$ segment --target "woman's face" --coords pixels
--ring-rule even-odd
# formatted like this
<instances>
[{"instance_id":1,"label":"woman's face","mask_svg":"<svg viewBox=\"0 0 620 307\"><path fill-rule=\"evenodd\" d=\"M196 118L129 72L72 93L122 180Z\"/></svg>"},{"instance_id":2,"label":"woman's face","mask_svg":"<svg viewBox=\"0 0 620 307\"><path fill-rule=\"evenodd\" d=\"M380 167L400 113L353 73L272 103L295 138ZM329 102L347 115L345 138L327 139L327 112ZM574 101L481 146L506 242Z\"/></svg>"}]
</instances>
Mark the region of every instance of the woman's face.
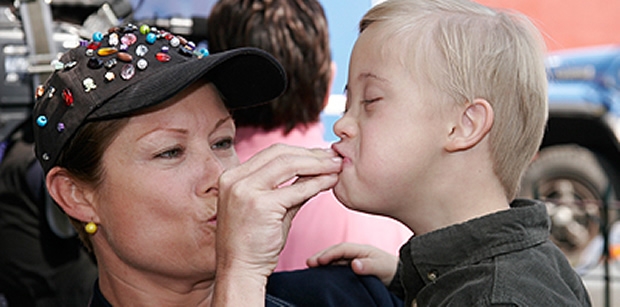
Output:
<instances>
[{"instance_id":1,"label":"woman's face","mask_svg":"<svg viewBox=\"0 0 620 307\"><path fill-rule=\"evenodd\" d=\"M218 178L223 170L238 164L238 159L232 145L235 132L233 121L212 84L198 82L173 98L166 106L155 111L132 117L104 153L103 160L104 171L103 182L95 193L94 202L100 230L92 239L99 262L107 266L119 266L125 272L145 273L165 277L186 277L213 278L215 269L216 206L218 197Z\"/></svg>"}]
</instances>

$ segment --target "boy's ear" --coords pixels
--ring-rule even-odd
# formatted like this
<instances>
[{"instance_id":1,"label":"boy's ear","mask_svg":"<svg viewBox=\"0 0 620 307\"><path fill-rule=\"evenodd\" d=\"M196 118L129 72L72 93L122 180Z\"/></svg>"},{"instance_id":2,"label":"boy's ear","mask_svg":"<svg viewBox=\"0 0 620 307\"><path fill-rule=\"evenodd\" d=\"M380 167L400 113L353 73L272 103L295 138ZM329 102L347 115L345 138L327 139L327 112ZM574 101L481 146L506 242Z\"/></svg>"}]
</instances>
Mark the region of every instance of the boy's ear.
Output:
<instances>
[{"instance_id":1,"label":"boy's ear","mask_svg":"<svg viewBox=\"0 0 620 307\"><path fill-rule=\"evenodd\" d=\"M461 109L458 120L450 133L448 142L444 148L449 152L453 152L466 150L471 148L480 143L485 136L489 133L494 121L494 115L493 108L487 100L483 99L476 99L472 102L468 103L464 109Z\"/></svg>"},{"instance_id":2,"label":"boy's ear","mask_svg":"<svg viewBox=\"0 0 620 307\"><path fill-rule=\"evenodd\" d=\"M98 224L99 220L92 202L93 196L92 191L80 184L67 173L67 171L59 167L53 167L46 176L46 184L50 195L66 214L78 220L85 222L94 222Z\"/></svg>"}]
</instances>

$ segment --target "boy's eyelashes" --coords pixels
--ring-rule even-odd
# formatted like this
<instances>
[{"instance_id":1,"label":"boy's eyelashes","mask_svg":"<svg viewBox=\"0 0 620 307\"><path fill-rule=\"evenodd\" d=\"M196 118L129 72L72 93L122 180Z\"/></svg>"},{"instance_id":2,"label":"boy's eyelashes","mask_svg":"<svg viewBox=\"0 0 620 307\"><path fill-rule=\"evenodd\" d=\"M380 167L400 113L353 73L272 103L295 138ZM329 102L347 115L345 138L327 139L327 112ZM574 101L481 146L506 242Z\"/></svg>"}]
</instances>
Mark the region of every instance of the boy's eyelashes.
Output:
<instances>
[{"instance_id":1,"label":"boy's eyelashes","mask_svg":"<svg viewBox=\"0 0 620 307\"><path fill-rule=\"evenodd\" d=\"M361 102L367 104L375 102L381 99L380 97L375 97L377 98L366 99L362 99Z\"/></svg>"}]
</instances>

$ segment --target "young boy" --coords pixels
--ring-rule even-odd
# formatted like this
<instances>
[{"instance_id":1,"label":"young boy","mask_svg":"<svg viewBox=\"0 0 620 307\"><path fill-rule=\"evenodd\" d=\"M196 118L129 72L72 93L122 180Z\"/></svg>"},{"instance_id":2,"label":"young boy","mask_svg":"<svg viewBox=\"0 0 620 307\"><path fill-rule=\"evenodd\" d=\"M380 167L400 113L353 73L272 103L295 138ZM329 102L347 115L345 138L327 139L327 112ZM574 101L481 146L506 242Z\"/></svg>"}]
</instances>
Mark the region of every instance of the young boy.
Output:
<instances>
[{"instance_id":1,"label":"young boy","mask_svg":"<svg viewBox=\"0 0 620 307\"><path fill-rule=\"evenodd\" d=\"M334 190L337 198L349 208L392 217L407 225L416 234L401 250L397 274L390 286L405 295L405 306L587 306L591 303L582 282L560 251L549 239L549 221L544 204L528 200L514 200L522 174L539 147L547 118L546 83L542 40L536 28L524 16L494 10L466 0L389 0L372 8L360 21L360 34L351 56L346 112L333 129L341 139L332 148L343 157L343 168ZM364 260L379 260L375 251L345 244L309 259L309 265L314 266L345 258L354 259L353 268L360 273L382 273L375 263ZM386 283L391 276L380 275Z\"/></svg>"}]
</instances>

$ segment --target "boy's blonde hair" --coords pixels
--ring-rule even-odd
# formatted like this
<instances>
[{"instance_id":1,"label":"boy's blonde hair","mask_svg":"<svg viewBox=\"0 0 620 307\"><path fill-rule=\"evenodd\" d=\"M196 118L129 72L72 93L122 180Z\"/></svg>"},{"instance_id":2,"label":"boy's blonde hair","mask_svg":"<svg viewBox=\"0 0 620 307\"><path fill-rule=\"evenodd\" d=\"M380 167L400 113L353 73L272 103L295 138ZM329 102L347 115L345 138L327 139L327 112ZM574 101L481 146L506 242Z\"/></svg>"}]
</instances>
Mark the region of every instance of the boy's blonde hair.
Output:
<instances>
[{"instance_id":1,"label":"boy's blonde hair","mask_svg":"<svg viewBox=\"0 0 620 307\"><path fill-rule=\"evenodd\" d=\"M404 43L403 63L412 74L416 82L430 87L431 93L453 103L468 103L479 97L486 100L493 106L495 118L489 137L494 171L501 182L509 199L514 198L518 190L521 176L541 144L547 117L547 83L544 64L544 42L536 27L524 16L518 13L498 11L467 0L389 0L372 8L360 21L360 33L373 23L381 24L385 32L384 48L396 48L388 42Z\"/></svg>"}]
</instances>

